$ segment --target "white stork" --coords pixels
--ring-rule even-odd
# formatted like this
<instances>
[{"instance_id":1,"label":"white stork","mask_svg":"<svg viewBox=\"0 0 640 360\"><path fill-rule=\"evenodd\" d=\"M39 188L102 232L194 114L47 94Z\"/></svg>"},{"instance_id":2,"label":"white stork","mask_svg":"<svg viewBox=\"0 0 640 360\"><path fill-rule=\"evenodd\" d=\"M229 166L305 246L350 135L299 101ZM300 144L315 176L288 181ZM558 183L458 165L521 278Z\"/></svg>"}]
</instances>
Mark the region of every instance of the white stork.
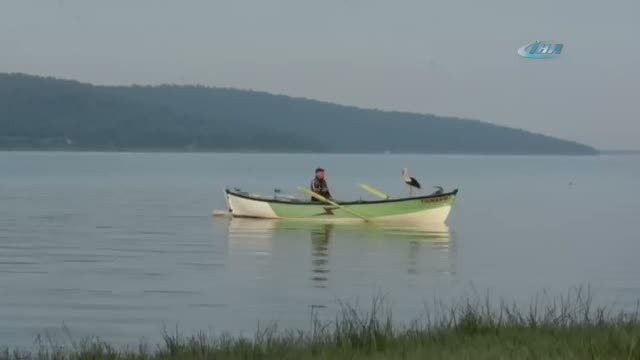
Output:
<instances>
[{"instance_id":1,"label":"white stork","mask_svg":"<svg viewBox=\"0 0 640 360\"><path fill-rule=\"evenodd\" d=\"M415 188L420 189L421 187L420 183L414 178L410 176L407 168L403 168L403 179L405 183L409 186L409 196L413 196L413 188Z\"/></svg>"}]
</instances>

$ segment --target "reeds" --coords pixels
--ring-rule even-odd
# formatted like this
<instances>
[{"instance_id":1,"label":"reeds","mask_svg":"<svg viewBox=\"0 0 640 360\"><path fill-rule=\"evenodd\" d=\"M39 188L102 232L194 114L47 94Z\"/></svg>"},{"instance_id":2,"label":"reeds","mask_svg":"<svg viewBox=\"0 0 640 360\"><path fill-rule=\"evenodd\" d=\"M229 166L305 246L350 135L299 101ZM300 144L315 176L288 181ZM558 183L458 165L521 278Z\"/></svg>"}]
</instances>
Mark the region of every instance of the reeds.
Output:
<instances>
[{"instance_id":1,"label":"reeds","mask_svg":"<svg viewBox=\"0 0 640 360\"><path fill-rule=\"evenodd\" d=\"M488 299L454 301L451 305L439 302L427 307L424 315L405 325L393 320L392 311L383 297L376 297L369 307L362 308L356 305L343 304L334 321L326 322L314 320L310 330L281 330L275 325L259 327L253 337L240 337L228 335L212 336L202 333L186 336L177 330L163 332L164 343L158 346L116 347L94 337L62 346L42 340L37 349L29 352L6 349L0 352L0 360L35 359L49 360L68 359L340 359L528 359L640 359L640 320L637 305L634 311L613 313L602 307L594 306L589 292L577 289L564 296L550 299L546 296L536 297L526 309L501 301L495 304Z\"/></svg>"}]
</instances>

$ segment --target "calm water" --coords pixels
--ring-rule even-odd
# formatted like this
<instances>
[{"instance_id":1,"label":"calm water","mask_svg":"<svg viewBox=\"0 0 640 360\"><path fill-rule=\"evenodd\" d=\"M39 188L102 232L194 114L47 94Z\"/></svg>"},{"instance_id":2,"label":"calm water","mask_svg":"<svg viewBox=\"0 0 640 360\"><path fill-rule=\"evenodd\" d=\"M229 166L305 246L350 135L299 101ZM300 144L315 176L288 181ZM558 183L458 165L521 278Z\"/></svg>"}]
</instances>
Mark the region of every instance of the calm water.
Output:
<instances>
[{"instance_id":1,"label":"calm water","mask_svg":"<svg viewBox=\"0 0 640 360\"><path fill-rule=\"evenodd\" d=\"M311 309L329 317L334 314L337 300L368 302L376 294L386 295L399 319L414 319L429 301L489 291L494 296L525 302L542 290L560 294L574 286L589 285L598 300L622 308L633 307L640 296L640 239L637 232L640 219L640 156L566 157L392 156L75 153L0 152L0 337L6 345L29 346L37 334L58 334L65 325L75 339L91 333L121 343L136 343L141 339L157 340L162 328L178 326L186 333L201 330L253 333L259 322L278 321L282 327L308 328ZM269 194L275 185L292 194L299 185L306 186L316 165L327 168L330 185L337 198L369 197L355 184L365 182L394 194L407 194L400 175L405 166L427 187L438 185L461 190L447 233L433 233L425 229L402 229L219 219L211 217L212 210L225 208L222 190L226 185Z\"/></svg>"}]
</instances>

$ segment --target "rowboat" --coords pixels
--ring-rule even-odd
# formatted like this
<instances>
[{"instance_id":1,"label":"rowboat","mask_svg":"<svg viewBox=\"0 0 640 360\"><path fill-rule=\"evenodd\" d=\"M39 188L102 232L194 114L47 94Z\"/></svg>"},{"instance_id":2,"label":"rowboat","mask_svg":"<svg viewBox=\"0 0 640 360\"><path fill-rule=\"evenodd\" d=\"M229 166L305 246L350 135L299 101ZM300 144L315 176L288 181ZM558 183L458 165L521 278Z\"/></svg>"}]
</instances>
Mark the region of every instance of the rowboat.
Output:
<instances>
[{"instance_id":1,"label":"rowboat","mask_svg":"<svg viewBox=\"0 0 640 360\"><path fill-rule=\"evenodd\" d=\"M457 189L447 193L441 193L414 197L365 201L346 201L315 202L291 198L283 198L275 196L267 196L226 189L225 192L229 213L234 217L274 219L287 219L318 220L335 222L350 221L363 221L398 223L426 223L441 224L446 222L456 198L458 191Z\"/></svg>"}]
</instances>

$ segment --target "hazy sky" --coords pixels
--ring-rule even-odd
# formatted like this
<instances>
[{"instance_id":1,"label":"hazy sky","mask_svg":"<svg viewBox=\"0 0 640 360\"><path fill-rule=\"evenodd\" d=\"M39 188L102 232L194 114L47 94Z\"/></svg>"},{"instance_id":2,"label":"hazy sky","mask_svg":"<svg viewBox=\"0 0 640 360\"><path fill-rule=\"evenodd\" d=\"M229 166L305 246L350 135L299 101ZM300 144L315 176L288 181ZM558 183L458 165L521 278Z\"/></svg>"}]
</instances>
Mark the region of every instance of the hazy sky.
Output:
<instances>
[{"instance_id":1,"label":"hazy sky","mask_svg":"<svg viewBox=\"0 0 640 360\"><path fill-rule=\"evenodd\" d=\"M502 0L252 0L167 1L157 0L0 0L0 72L21 72L67 78L102 84L194 84L253 89L368 107L468 117L549 134L583 142L602 148L640 148L640 0L540 0L536 1ZM533 60L517 57L517 48L536 39L553 40L566 44L562 57L551 60Z\"/></svg>"}]
</instances>

